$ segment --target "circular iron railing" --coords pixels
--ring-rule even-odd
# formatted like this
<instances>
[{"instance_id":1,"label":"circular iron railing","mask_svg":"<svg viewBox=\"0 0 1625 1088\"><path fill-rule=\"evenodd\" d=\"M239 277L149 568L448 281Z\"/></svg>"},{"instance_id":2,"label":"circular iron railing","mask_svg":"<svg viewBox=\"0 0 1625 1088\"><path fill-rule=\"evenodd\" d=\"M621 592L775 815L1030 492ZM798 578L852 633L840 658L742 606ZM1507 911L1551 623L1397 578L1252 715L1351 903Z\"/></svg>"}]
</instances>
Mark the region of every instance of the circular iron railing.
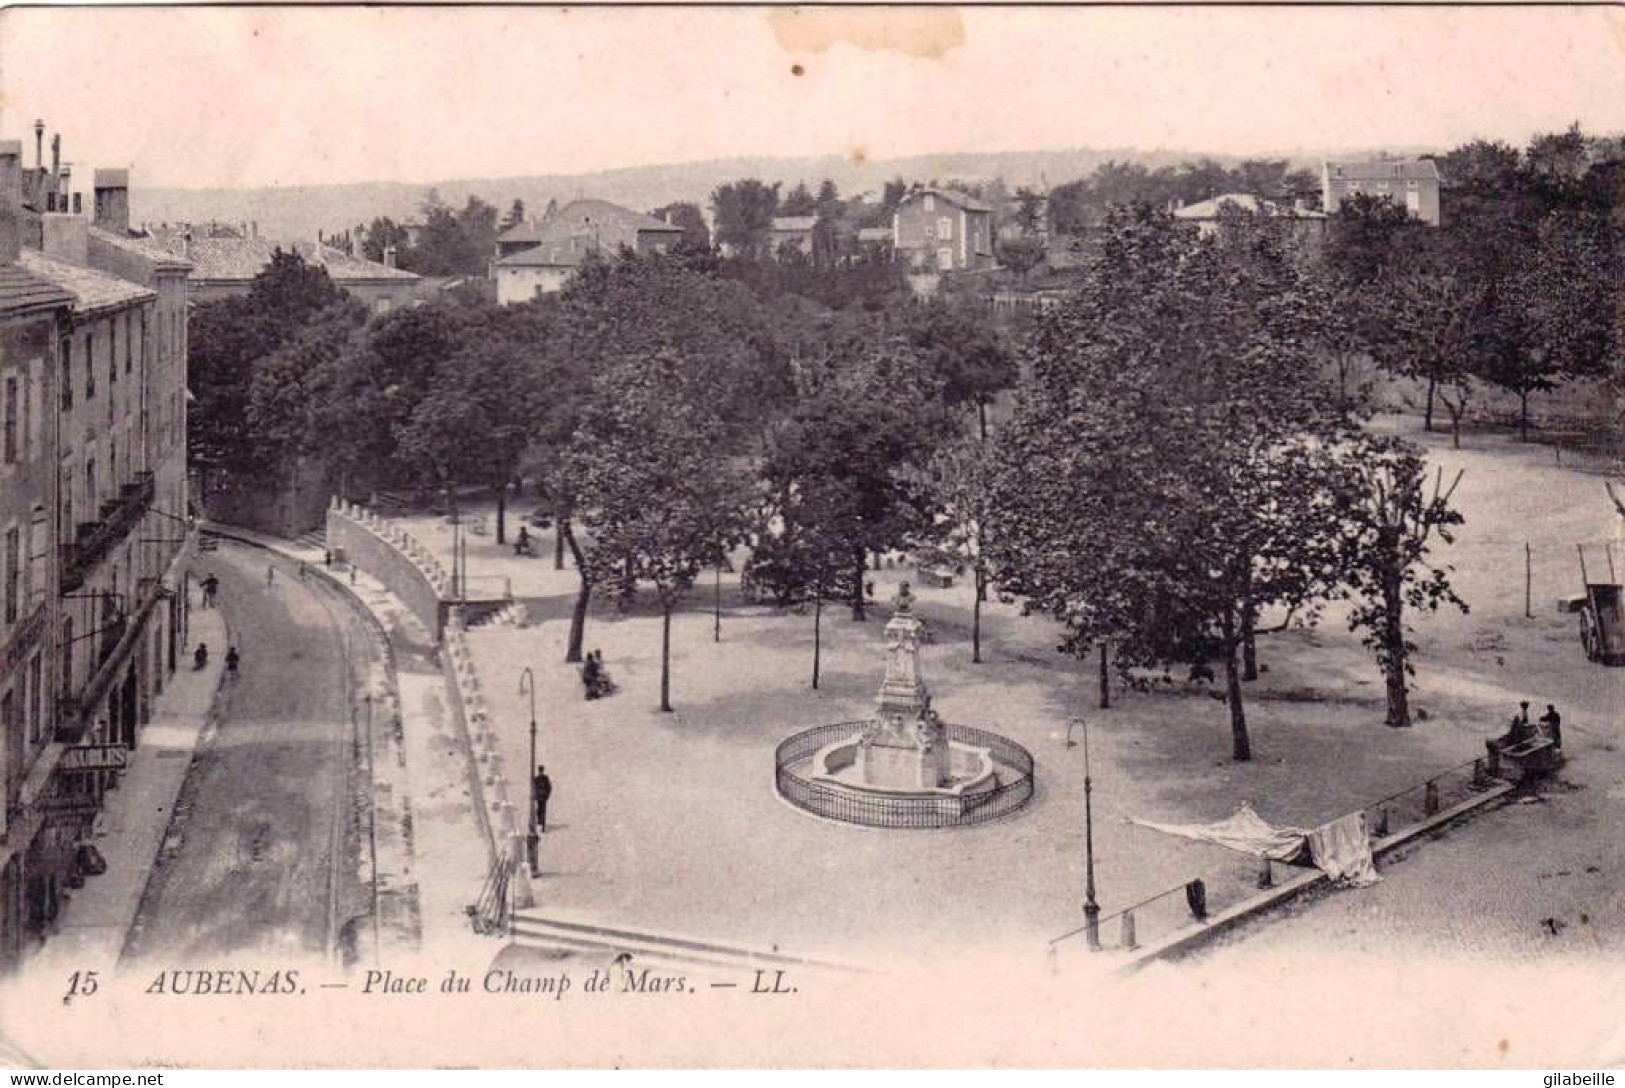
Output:
<instances>
[{"instance_id":1,"label":"circular iron railing","mask_svg":"<svg viewBox=\"0 0 1625 1088\"><path fill-rule=\"evenodd\" d=\"M817 816L848 823L880 828L916 829L973 826L1003 817L1025 806L1035 791L1035 768L1032 756L1024 747L998 734L960 725L946 725L948 740L989 750L995 767L995 787L959 798L945 797L863 794L811 776L811 759L827 745L855 735L869 724L866 720L818 726L795 734L779 744L775 751L775 777L778 794L791 804Z\"/></svg>"}]
</instances>

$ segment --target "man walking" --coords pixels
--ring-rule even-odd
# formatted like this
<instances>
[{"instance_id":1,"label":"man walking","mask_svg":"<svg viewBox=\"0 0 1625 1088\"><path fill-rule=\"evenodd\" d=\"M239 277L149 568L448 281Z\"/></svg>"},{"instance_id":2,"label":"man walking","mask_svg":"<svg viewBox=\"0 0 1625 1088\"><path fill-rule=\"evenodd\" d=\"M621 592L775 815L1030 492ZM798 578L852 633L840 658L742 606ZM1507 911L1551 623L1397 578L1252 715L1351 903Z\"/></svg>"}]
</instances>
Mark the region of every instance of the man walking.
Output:
<instances>
[{"instance_id":1,"label":"man walking","mask_svg":"<svg viewBox=\"0 0 1625 1088\"><path fill-rule=\"evenodd\" d=\"M543 766L538 766L533 782L533 793L536 812L536 823L539 831L544 834L547 829L547 820L546 815L548 803L552 792L552 783Z\"/></svg>"},{"instance_id":2,"label":"man walking","mask_svg":"<svg viewBox=\"0 0 1625 1088\"><path fill-rule=\"evenodd\" d=\"M236 646L230 646L226 658L226 663L229 675L231 679L235 679L237 675L240 662L240 656Z\"/></svg>"},{"instance_id":3,"label":"man walking","mask_svg":"<svg viewBox=\"0 0 1625 1088\"><path fill-rule=\"evenodd\" d=\"M215 607L219 583L217 576L210 572L203 581L203 606L211 609Z\"/></svg>"}]
</instances>

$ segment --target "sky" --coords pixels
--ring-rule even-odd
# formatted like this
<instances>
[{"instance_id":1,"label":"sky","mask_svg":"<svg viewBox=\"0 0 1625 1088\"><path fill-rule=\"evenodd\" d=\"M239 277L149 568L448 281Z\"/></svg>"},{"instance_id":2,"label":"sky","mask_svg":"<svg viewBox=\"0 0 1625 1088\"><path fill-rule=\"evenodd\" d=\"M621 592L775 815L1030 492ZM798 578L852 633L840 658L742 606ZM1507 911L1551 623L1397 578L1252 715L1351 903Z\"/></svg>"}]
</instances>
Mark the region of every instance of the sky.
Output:
<instances>
[{"instance_id":1,"label":"sky","mask_svg":"<svg viewBox=\"0 0 1625 1088\"><path fill-rule=\"evenodd\" d=\"M941 8L937 9L587 8L309 8L9 9L0 14L0 138L23 139L32 166L34 118L63 133L64 159L82 165L131 167L143 185L196 188L522 176L740 156L862 155L874 159L933 152L1140 148L1244 154L1345 148L1450 147L1479 136L1522 143L1578 120L1589 132L1625 132L1625 11L1600 8Z\"/></svg>"}]
</instances>

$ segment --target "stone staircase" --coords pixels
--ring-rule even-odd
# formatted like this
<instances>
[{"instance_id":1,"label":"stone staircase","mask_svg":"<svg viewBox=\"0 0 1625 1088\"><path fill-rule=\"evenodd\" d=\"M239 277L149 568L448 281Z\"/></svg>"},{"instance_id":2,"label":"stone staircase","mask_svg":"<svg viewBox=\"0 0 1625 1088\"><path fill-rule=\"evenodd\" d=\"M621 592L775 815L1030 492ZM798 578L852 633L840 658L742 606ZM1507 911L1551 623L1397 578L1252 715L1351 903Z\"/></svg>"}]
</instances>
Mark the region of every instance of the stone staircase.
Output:
<instances>
[{"instance_id":1,"label":"stone staircase","mask_svg":"<svg viewBox=\"0 0 1625 1088\"><path fill-rule=\"evenodd\" d=\"M517 944L607 965L618 962L634 973L645 967L665 971L692 971L703 967L709 974L746 975L754 985L771 989L782 970L784 979L811 971L853 972L858 968L786 954L777 950L765 951L666 934L622 929L590 923L548 917L520 910L511 917L510 938Z\"/></svg>"},{"instance_id":2,"label":"stone staircase","mask_svg":"<svg viewBox=\"0 0 1625 1088\"><path fill-rule=\"evenodd\" d=\"M501 608L480 612L469 619L466 625L466 629L499 628L516 628L525 626L525 607L517 601L510 601Z\"/></svg>"}]
</instances>

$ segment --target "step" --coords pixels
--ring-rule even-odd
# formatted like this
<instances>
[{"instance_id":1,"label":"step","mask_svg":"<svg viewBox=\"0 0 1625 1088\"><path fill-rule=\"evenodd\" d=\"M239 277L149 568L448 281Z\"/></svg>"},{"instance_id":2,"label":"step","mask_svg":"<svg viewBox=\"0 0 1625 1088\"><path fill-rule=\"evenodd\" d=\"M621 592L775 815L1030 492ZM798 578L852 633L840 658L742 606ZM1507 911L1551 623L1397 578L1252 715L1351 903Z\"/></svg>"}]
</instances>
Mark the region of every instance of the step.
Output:
<instances>
[{"instance_id":1,"label":"step","mask_svg":"<svg viewBox=\"0 0 1625 1088\"><path fill-rule=\"evenodd\" d=\"M776 952L756 950L667 934L619 929L601 925L521 913L514 914L513 923L517 930L533 936L590 943L594 946L628 952L705 958L737 965L760 964L841 970L854 970L848 966Z\"/></svg>"}]
</instances>

